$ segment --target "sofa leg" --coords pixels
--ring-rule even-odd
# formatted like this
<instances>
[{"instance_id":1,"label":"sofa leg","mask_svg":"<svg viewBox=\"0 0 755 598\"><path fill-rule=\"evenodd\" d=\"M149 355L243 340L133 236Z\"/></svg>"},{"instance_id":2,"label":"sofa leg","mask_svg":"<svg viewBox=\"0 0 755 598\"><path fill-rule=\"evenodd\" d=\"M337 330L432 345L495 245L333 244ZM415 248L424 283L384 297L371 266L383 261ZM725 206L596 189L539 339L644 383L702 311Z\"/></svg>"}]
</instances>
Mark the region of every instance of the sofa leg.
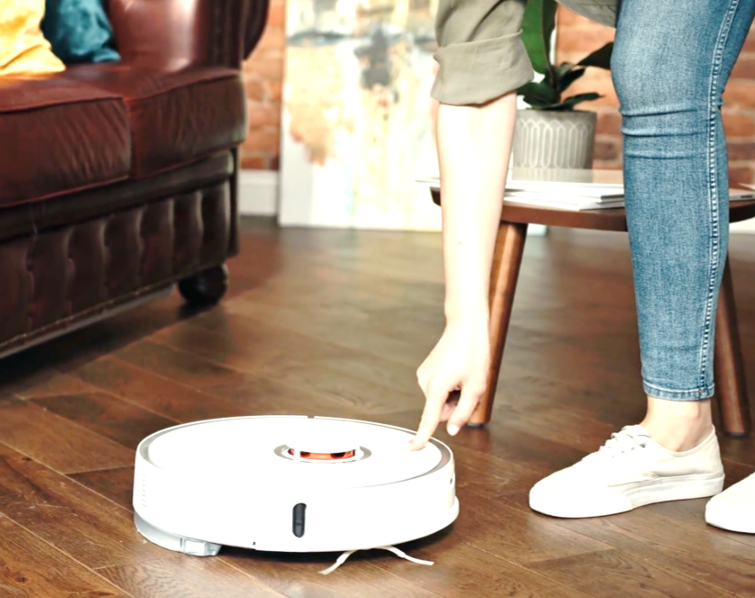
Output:
<instances>
[{"instance_id":1,"label":"sofa leg","mask_svg":"<svg viewBox=\"0 0 755 598\"><path fill-rule=\"evenodd\" d=\"M179 291L188 304L196 306L208 305L216 303L223 297L227 290L228 286L228 272L227 268L224 264L218 266L212 267L183 280L178 283Z\"/></svg>"}]
</instances>

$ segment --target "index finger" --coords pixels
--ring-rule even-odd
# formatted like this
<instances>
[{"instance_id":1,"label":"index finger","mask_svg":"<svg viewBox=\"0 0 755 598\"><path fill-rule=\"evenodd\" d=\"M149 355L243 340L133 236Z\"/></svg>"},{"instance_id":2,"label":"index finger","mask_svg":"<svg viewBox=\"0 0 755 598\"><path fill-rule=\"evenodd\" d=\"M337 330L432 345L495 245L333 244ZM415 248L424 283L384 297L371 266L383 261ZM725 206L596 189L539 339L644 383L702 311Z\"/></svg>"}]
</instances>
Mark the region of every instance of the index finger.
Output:
<instances>
[{"instance_id":1,"label":"index finger","mask_svg":"<svg viewBox=\"0 0 755 598\"><path fill-rule=\"evenodd\" d=\"M419 450L425 447L427 443L432 436L439 424L443 407L448 397L450 390L446 385L436 384L431 387L428 393L425 406L417 432L409 444L409 450Z\"/></svg>"}]
</instances>

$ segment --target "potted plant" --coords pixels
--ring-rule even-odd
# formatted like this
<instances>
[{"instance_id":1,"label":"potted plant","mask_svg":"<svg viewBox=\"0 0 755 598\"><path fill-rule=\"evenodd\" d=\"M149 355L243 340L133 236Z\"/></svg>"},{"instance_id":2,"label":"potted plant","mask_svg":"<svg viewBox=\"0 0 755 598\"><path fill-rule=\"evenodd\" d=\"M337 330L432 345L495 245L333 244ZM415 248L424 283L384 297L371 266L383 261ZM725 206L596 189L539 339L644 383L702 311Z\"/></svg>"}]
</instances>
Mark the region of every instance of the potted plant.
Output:
<instances>
[{"instance_id":1,"label":"potted plant","mask_svg":"<svg viewBox=\"0 0 755 598\"><path fill-rule=\"evenodd\" d=\"M565 97L565 92L571 84L583 76L587 67L592 66L609 70L613 43L608 43L576 64L565 62L555 66L551 60L551 43L555 26L557 4L555 0L529 0L524 15L522 38L535 71L543 76L541 80L528 83L518 89L518 93L531 108L519 110L513 148L513 158L514 166L553 168L592 168L596 118L595 112L575 110L578 104L602 97L597 93L585 93Z\"/></svg>"}]
</instances>

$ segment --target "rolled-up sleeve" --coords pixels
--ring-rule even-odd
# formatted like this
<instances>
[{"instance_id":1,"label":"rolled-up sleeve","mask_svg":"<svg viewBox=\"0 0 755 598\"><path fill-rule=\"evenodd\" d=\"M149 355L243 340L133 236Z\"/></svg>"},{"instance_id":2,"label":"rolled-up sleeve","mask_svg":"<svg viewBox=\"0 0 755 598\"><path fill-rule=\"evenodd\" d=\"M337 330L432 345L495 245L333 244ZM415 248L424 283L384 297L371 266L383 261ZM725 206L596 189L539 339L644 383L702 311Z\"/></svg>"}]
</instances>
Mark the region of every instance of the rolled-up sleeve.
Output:
<instances>
[{"instance_id":1,"label":"rolled-up sleeve","mask_svg":"<svg viewBox=\"0 0 755 598\"><path fill-rule=\"evenodd\" d=\"M521 37L521 26L525 5L524 0L440 0L436 21L436 34L439 47L435 55L439 67L432 90L432 97L442 103L456 105L482 104L500 97L516 89L534 78L534 72Z\"/></svg>"}]
</instances>

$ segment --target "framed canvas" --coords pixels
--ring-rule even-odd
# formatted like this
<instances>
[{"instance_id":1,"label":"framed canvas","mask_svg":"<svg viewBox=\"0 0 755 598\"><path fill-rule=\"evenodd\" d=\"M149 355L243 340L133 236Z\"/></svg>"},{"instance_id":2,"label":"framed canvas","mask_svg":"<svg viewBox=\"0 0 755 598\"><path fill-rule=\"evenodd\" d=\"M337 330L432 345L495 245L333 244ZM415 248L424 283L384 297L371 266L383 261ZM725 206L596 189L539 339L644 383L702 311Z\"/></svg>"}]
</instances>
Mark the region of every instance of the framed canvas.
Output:
<instances>
[{"instance_id":1,"label":"framed canvas","mask_svg":"<svg viewBox=\"0 0 755 598\"><path fill-rule=\"evenodd\" d=\"M282 125L279 222L285 226L349 227L370 229L439 230L441 212L431 201L427 186L414 182L417 177L438 174L430 117L430 90L434 76L434 18L438 0L287 0L287 38Z\"/></svg>"}]
</instances>

